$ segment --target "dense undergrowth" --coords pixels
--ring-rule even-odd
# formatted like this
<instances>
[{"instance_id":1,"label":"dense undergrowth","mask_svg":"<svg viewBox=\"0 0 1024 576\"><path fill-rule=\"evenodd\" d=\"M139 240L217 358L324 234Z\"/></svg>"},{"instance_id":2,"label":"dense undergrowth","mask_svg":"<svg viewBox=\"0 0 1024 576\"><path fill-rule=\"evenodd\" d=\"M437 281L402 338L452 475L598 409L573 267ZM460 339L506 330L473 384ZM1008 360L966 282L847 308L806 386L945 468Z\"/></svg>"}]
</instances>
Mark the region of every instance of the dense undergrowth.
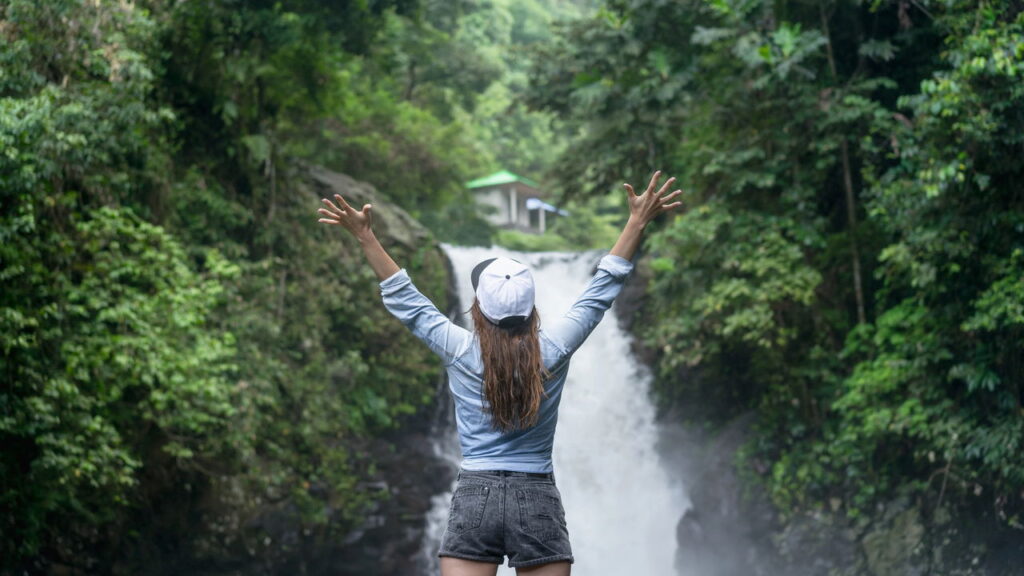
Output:
<instances>
[{"instance_id":1,"label":"dense undergrowth","mask_svg":"<svg viewBox=\"0 0 1024 576\"><path fill-rule=\"evenodd\" d=\"M623 179L642 181L649 166L680 176L689 210L659 228L648 244L657 274L649 289L645 341L658 352L659 394L666 408L695 421L719 421L755 409L761 426L749 453L773 465L764 480L782 511L834 510L856 517L901 494L924 502L930 511L943 504L982 505L1011 527L1024 528L1024 304L1024 4L1012 1L687 1L611 1L594 17L568 26L535 71L531 102L566 119L582 133L561 158L555 174L586 173L589 179L567 178L563 185L581 195L603 195Z\"/></svg>"}]
</instances>

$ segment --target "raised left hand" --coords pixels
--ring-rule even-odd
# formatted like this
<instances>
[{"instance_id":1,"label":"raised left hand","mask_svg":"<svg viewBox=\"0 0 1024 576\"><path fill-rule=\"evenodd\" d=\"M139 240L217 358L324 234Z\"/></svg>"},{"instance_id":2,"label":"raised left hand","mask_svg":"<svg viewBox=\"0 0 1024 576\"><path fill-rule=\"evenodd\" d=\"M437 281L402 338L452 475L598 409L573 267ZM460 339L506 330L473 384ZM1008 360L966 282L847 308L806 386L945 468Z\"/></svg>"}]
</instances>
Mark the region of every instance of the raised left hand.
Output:
<instances>
[{"instance_id":1,"label":"raised left hand","mask_svg":"<svg viewBox=\"0 0 1024 576\"><path fill-rule=\"evenodd\" d=\"M318 213L323 216L317 222L328 224L340 225L347 229L353 236L360 238L368 234L372 234L372 208L371 204L365 204L360 212L354 209L338 194L334 194L337 204L324 197L322 201L326 207L318 209Z\"/></svg>"}]
</instances>

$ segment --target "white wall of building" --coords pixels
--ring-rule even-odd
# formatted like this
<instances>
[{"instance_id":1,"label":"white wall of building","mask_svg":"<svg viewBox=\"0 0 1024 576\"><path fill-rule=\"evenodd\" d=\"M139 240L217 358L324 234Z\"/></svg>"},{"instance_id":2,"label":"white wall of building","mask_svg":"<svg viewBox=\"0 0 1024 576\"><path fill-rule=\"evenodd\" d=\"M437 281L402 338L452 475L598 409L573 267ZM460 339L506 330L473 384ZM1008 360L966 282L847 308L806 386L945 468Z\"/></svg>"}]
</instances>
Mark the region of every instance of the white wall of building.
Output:
<instances>
[{"instance_id":1,"label":"white wall of building","mask_svg":"<svg viewBox=\"0 0 1024 576\"><path fill-rule=\"evenodd\" d=\"M507 192L499 189L491 189L487 190L474 192L474 196L477 203L483 207L481 211L484 215L487 221L494 225L499 226L509 225L510 219L510 209L509 202L507 198Z\"/></svg>"},{"instance_id":2,"label":"white wall of building","mask_svg":"<svg viewBox=\"0 0 1024 576\"><path fill-rule=\"evenodd\" d=\"M496 226L506 228L511 228L536 233L544 233L546 228L552 223L556 215L535 207L531 210L527 208L527 200L541 195L535 188L513 183L498 186L473 190L473 195L481 213L487 221Z\"/></svg>"}]
</instances>

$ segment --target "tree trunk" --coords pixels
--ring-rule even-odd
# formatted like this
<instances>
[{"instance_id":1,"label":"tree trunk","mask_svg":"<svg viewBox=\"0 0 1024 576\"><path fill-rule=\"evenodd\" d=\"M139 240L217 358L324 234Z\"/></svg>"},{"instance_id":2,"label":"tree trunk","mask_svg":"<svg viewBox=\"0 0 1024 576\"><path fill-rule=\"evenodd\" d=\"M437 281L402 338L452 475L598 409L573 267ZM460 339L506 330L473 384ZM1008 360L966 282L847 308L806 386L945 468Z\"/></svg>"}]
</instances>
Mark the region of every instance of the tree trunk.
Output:
<instances>
[{"instance_id":1,"label":"tree trunk","mask_svg":"<svg viewBox=\"0 0 1024 576\"><path fill-rule=\"evenodd\" d=\"M853 280L857 311L858 323L862 324L866 323L866 318L857 231L856 207L849 156L849 149L847 140L844 135L840 141L840 150L843 174L843 181L845 197L853 276ZM827 57L833 80L838 85L838 75L831 42L831 38L824 0L819 6L822 30L826 40Z\"/></svg>"},{"instance_id":2,"label":"tree trunk","mask_svg":"<svg viewBox=\"0 0 1024 576\"><path fill-rule=\"evenodd\" d=\"M861 272L859 248L857 238L857 224L856 209L847 141L844 137L841 142L841 151L848 225L849 229L851 258L858 320L859 325L866 323L866 317Z\"/></svg>"}]
</instances>

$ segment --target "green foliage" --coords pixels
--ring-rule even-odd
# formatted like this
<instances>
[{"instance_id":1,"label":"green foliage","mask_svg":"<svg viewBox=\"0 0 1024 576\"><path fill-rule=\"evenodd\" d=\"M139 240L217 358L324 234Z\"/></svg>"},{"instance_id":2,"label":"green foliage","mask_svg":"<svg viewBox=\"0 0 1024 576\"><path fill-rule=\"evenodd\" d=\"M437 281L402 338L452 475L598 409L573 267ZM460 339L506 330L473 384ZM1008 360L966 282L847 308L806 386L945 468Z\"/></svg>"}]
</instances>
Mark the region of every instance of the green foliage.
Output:
<instances>
[{"instance_id":1,"label":"green foliage","mask_svg":"<svg viewBox=\"0 0 1024 576\"><path fill-rule=\"evenodd\" d=\"M34 568L54 561L104 572L144 562L134 545L153 535L190 560L215 562L252 551L233 548L251 521L279 502L291 523L317 542L334 542L358 526L381 493L366 482L376 473L366 444L434 400L440 366L381 306L375 279L351 244L315 224L313 209L322 190L311 165L323 165L378 185L384 199L393 200L448 241L490 245L494 231L476 212L463 183L500 165L541 174L561 142L548 114L528 111L522 103L528 44L545 41L554 16L575 16L590 3L285 0L281 2L93 2L0 2L0 315L4 387L0 389L0 487L0 532L14 535L0 547L0 571ZM437 303L444 305L448 274L431 235L402 219L395 230L381 230L389 249ZM174 510L153 515L159 501L179 501L190 530L184 533Z\"/></svg>"},{"instance_id":2,"label":"green foliage","mask_svg":"<svg viewBox=\"0 0 1024 576\"><path fill-rule=\"evenodd\" d=\"M564 207L569 216L558 217L548 229L548 233L557 235L565 240L572 249L595 249L606 250L615 243L621 229L622 215L627 211L624 194L616 198L612 197L598 200L569 202Z\"/></svg>"},{"instance_id":3,"label":"green foliage","mask_svg":"<svg viewBox=\"0 0 1024 576\"><path fill-rule=\"evenodd\" d=\"M175 107L184 111L181 130L177 132L184 157L199 164L218 163L211 168L231 194L248 200L238 209L252 212L254 225L263 223L259 215L272 215L277 179L298 159L343 171L358 179L375 182L394 200L415 215L441 208L451 202L467 200L462 185L470 176L490 168L488 156L473 143L466 128L443 120L406 98L399 83L387 75L390 60L399 58L382 49L379 57L367 61L337 48L337 35L317 10L282 4L237 9L230 3L206 5L184 2L165 14L169 24L164 28L165 75L162 87ZM432 48L405 38L419 30L412 24L390 24L400 17L382 12L379 23L386 41L410 43L424 51ZM270 233L262 238L261 250L278 240Z\"/></svg>"},{"instance_id":4,"label":"green foliage","mask_svg":"<svg viewBox=\"0 0 1024 576\"><path fill-rule=\"evenodd\" d=\"M554 165L569 192L602 198L624 181L646 181L646 170L658 168L680 177L689 211L655 232L647 244L655 274L645 308L646 342L658 352L658 396L691 418L726 418L756 407L761 427L750 452L774 462L767 488L785 511L819 507L837 501L854 516L901 492L963 502L984 493L1006 519L1021 507L1024 374L1020 357L1024 209L1019 192L1022 136L1022 15L1010 2L907 5L895 2L664 2L636 0L608 3L597 15L566 27L559 40L535 57L529 99L533 106L557 115L579 134Z\"/></svg>"},{"instance_id":5,"label":"green foliage","mask_svg":"<svg viewBox=\"0 0 1024 576\"><path fill-rule=\"evenodd\" d=\"M1016 247L1008 260L1004 260L994 267L993 271L997 278L975 301L975 312L962 325L963 331L978 331L993 332L1009 328L1015 329L1024 323L1024 250Z\"/></svg>"},{"instance_id":6,"label":"green foliage","mask_svg":"<svg viewBox=\"0 0 1024 576\"><path fill-rule=\"evenodd\" d=\"M42 3L13 1L3 5L0 51L0 145L0 185L6 197L43 192L57 196L76 192L75 187L109 198L122 198L130 192L131 179L148 152L146 129L171 116L166 108L145 106L142 102L153 86L153 73L142 52L146 45L135 40L150 33L150 22L130 7L91 12L72 0ZM26 205L13 201L5 202L5 212ZM75 27L60 25L61 18L77 22Z\"/></svg>"},{"instance_id":7,"label":"green foliage","mask_svg":"<svg viewBox=\"0 0 1024 576\"><path fill-rule=\"evenodd\" d=\"M568 242L563 238L554 234L546 234L540 235L521 232L513 230L498 230L495 236L495 243L512 250L525 251L557 251L570 249Z\"/></svg>"},{"instance_id":8,"label":"green foliage","mask_svg":"<svg viewBox=\"0 0 1024 576\"><path fill-rule=\"evenodd\" d=\"M872 186L869 210L892 240L880 253L881 274L886 283L885 313L877 322L873 352L858 363L835 405L844 419L838 433L841 440L863 433L855 447L879 460L909 459L917 481L935 476L940 462L943 481L959 489L984 486L995 493L997 511L1005 518L1009 508L1004 495L1018 492L1024 478L1024 462L1020 450L1024 429L1024 369L1020 357L1022 338L1020 309L1022 282L1021 254L1024 247L1024 209L1017 191L1023 168L1011 159L1022 144L1024 94L1018 80L1024 69L1024 19L1005 6L978 6L961 2L942 13L939 22L947 37L942 66L920 83L920 90L899 99L914 121L888 126L895 137L875 150L893 161L891 168L867 175ZM861 350L857 340L849 341L846 352L859 360ZM912 442L884 441L882 433ZM863 417L869 409L876 414L870 419Z\"/></svg>"},{"instance_id":9,"label":"green foliage","mask_svg":"<svg viewBox=\"0 0 1024 576\"><path fill-rule=\"evenodd\" d=\"M102 570L139 561L123 543L153 532L175 541L196 558L221 558L243 519L263 514L266 500L288 498L297 514L290 520L329 539L352 529L381 494L364 486L374 467L362 446L433 400L439 368L435 359L380 307L376 280L340 238L314 226L316 201L305 162L327 162L359 176L379 180L412 209L438 208L460 196L462 183L481 166L461 129L402 99L357 56L372 51L373 39L412 4L353 2L345 18L321 2L151 4L149 13L136 3L66 1L40 3L12 1L0 4L0 335L0 442L0 530L7 536L0 548L0 572L55 561ZM447 274L429 237L420 232L416 244L390 247L435 301L444 304ZM181 533L152 511L159 500L181 501L186 514L203 515L214 498L231 511ZM228 544L189 548L207 533L226 533Z\"/></svg>"},{"instance_id":10,"label":"green foliage","mask_svg":"<svg viewBox=\"0 0 1024 576\"><path fill-rule=\"evenodd\" d=\"M704 356L716 354L723 343L730 342L766 349L785 347L797 336L799 310L813 301L815 290L822 280L820 274L804 262L800 245L789 238L799 234L794 223L779 219L765 219L759 214L726 214L721 206L709 202L678 219L651 242L651 247L660 257L654 264L661 274L652 287L653 294L672 294L685 270L684 281L693 282L689 290L702 295L687 302L672 300L657 303L660 310L672 310L677 322L659 327L658 339L672 350L665 369L676 368L676 363L699 364ZM678 341L686 346L677 350L672 345ZM748 238L758 238L756 243L744 242ZM701 246L709 246L710 250L698 251Z\"/></svg>"},{"instance_id":11,"label":"green foliage","mask_svg":"<svg viewBox=\"0 0 1024 576\"><path fill-rule=\"evenodd\" d=\"M235 439L230 427L240 400L233 382L234 339L230 333L209 329L208 318L223 299L223 281L238 271L213 251L207 254L205 271L195 271L178 243L159 228L141 221L129 211L101 208L85 218L66 221L70 231L37 233L32 229L49 229L52 222L30 220L31 225L14 231L5 217L5 265L2 315L2 370L9 385L3 393L0 432L5 448L0 464L5 532L19 536L5 541L4 557L11 558L33 554L40 544L62 533L88 529L88 524L111 522L133 498L139 472L154 448L166 452L181 469L190 470L192 463L232 457Z\"/></svg>"},{"instance_id":12,"label":"green foliage","mask_svg":"<svg viewBox=\"0 0 1024 576\"><path fill-rule=\"evenodd\" d=\"M453 121L475 145L474 156L481 161L472 176L477 177L499 168L539 177L549 170L553 159L565 146L566 134L557 116L528 107L525 98L528 87L528 71L534 59L534 48L546 44L559 20L577 17L593 9L588 2L560 2L529 0L472 0L453 3L427 2L422 20L412 23L395 18L389 30L391 45L378 56L376 65L388 73L387 82L407 101L430 112L445 122Z\"/></svg>"}]
</instances>

